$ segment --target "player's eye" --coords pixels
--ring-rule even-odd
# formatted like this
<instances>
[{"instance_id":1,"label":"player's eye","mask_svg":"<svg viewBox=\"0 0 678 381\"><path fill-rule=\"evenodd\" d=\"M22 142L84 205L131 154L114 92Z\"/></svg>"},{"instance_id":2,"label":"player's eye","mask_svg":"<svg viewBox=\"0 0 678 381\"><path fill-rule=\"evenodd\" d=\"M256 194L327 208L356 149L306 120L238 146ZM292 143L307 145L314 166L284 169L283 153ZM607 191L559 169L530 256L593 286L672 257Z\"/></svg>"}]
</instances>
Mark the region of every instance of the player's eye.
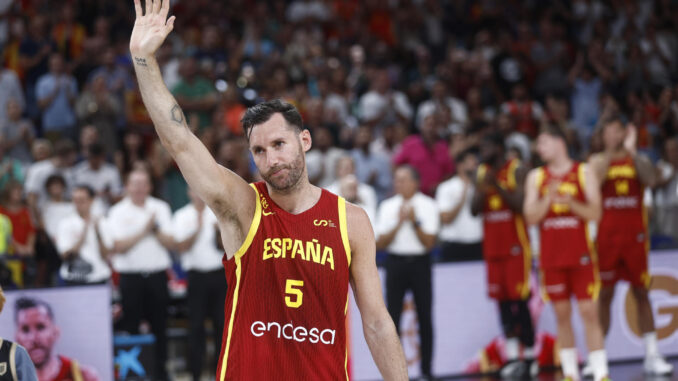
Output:
<instances>
[{"instance_id":1,"label":"player's eye","mask_svg":"<svg viewBox=\"0 0 678 381\"><path fill-rule=\"evenodd\" d=\"M276 141L274 144L275 147L280 147L285 143L282 141Z\"/></svg>"}]
</instances>

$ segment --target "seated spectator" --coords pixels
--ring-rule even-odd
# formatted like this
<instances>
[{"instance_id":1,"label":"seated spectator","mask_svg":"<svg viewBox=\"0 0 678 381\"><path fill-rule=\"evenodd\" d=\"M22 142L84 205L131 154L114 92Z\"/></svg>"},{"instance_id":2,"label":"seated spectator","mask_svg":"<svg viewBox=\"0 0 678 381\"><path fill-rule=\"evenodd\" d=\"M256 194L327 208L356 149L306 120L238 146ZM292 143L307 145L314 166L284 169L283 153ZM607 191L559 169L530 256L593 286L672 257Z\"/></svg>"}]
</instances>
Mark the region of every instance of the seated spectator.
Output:
<instances>
[{"instance_id":1,"label":"seated spectator","mask_svg":"<svg viewBox=\"0 0 678 381\"><path fill-rule=\"evenodd\" d=\"M371 89L360 98L359 105L359 114L362 121L367 124L374 127L379 131L385 126L393 124L399 120L407 122L412 118L413 111L408 99L404 93L392 89L391 82L387 70L380 69L375 72L370 84Z\"/></svg>"},{"instance_id":2,"label":"seated spectator","mask_svg":"<svg viewBox=\"0 0 678 381\"><path fill-rule=\"evenodd\" d=\"M354 147L351 153L355 165L355 174L360 182L372 186L377 193L378 199L382 200L391 194L392 186L392 174L390 160L389 156L376 150L371 144L373 140L372 128L365 126L358 127L354 141Z\"/></svg>"},{"instance_id":3,"label":"seated spectator","mask_svg":"<svg viewBox=\"0 0 678 381\"><path fill-rule=\"evenodd\" d=\"M191 126L195 123L197 123L196 127L201 129L207 126L211 123L211 114L217 103L217 94L213 85L204 77L199 73L196 58L188 57L182 61L180 70L181 80L172 90L173 93L187 118L187 123ZM196 117L197 121L193 121Z\"/></svg>"},{"instance_id":4,"label":"seated spectator","mask_svg":"<svg viewBox=\"0 0 678 381\"><path fill-rule=\"evenodd\" d=\"M48 177L45 184L47 199L40 208L41 213L40 224L45 230L52 242L56 242L58 226L61 220L75 213L75 207L72 202L68 201L65 196L66 188L66 183L62 175L54 174Z\"/></svg>"},{"instance_id":5,"label":"seated spectator","mask_svg":"<svg viewBox=\"0 0 678 381\"><path fill-rule=\"evenodd\" d=\"M21 103L14 99L10 99L7 103L7 119L3 122L0 121L0 145L6 157L15 160L23 166L28 166L32 161L30 150L31 146L36 134L35 128L30 120L22 117L22 108Z\"/></svg>"},{"instance_id":6,"label":"seated spectator","mask_svg":"<svg viewBox=\"0 0 678 381\"><path fill-rule=\"evenodd\" d=\"M66 196L70 195L70 189L74 185L73 174L73 167L76 156L75 146L71 140L65 140L60 140L55 146L54 155L44 160L36 162L30 166L27 172L25 186L27 197L28 205L33 209L46 200L47 196L45 188L45 184L48 177L53 174L61 174L65 180L66 186Z\"/></svg>"},{"instance_id":7,"label":"seated spectator","mask_svg":"<svg viewBox=\"0 0 678 381\"><path fill-rule=\"evenodd\" d=\"M417 111L416 120L417 127L420 127L426 117L435 113L443 107L450 112L451 120L449 126L450 132L461 132L468 122L468 117L466 104L460 99L450 96L446 85L442 80L438 80L434 85L431 94L431 99L425 101L420 104Z\"/></svg>"},{"instance_id":8,"label":"seated spectator","mask_svg":"<svg viewBox=\"0 0 678 381\"><path fill-rule=\"evenodd\" d=\"M356 170L355 163L351 156L346 155L340 158L337 162L336 174L338 179L326 188L329 191L343 197L349 202L353 203L363 208L366 212L373 226L375 226L376 221L377 197L375 190L370 185L360 182L355 174Z\"/></svg>"},{"instance_id":9,"label":"seated spectator","mask_svg":"<svg viewBox=\"0 0 678 381\"><path fill-rule=\"evenodd\" d=\"M76 102L75 109L78 117L81 122L94 126L97 130L98 136L106 151L106 156L112 157L118 146L117 142L119 117L122 115L123 107L117 96L108 89L104 73L93 77L86 88L78 98Z\"/></svg>"},{"instance_id":10,"label":"seated spectator","mask_svg":"<svg viewBox=\"0 0 678 381\"><path fill-rule=\"evenodd\" d=\"M18 103L19 110L23 110L25 107L25 100L23 91L20 80L15 72L8 69L2 68L0 71L0 127L8 121L8 108L9 102L13 100Z\"/></svg>"},{"instance_id":11,"label":"seated spectator","mask_svg":"<svg viewBox=\"0 0 678 381\"><path fill-rule=\"evenodd\" d=\"M2 203L0 206L0 214L7 216L11 222L12 228L12 243L10 251L13 255L23 262L26 269L23 274L15 276L17 286L22 287L27 284L32 284L34 276L35 269L32 261L35 254L34 246L35 248L36 230L31 218L29 210L23 200L23 186L17 182L10 182L5 187L2 194Z\"/></svg>"},{"instance_id":12,"label":"seated spectator","mask_svg":"<svg viewBox=\"0 0 678 381\"><path fill-rule=\"evenodd\" d=\"M112 164L106 162L104 148L101 143L94 143L88 147L88 154L86 160L76 165L73 170L73 176L75 184L87 186L95 191L94 210L98 212L103 212L122 198L123 192L120 175L117 168Z\"/></svg>"},{"instance_id":13,"label":"seated spectator","mask_svg":"<svg viewBox=\"0 0 678 381\"><path fill-rule=\"evenodd\" d=\"M340 157L344 155L345 151L335 146L332 134L328 127L316 127L313 131L313 144L311 150L306 153L306 164L310 182L313 184L323 188L327 187L337 179L336 172L336 164Z\"/></svg>"},{"instance_id":14,"label":"seated spectator","mask_svg":"<svg viewBox=\"0 0 678 381\"><path fill-rule=\"evenodd\" d=\"M76 81L74 77L66 72L65 64L62 56L58 54L54 54L50 56L49 65L49 72L40 77L36 85L36 96L39 106L42 111L42 131L46 138L53 142L63 138L69 138L73 140L77 137L76 122L76 118L74 106L78 93L78 89Z\"/></svg>"}]
</instances>

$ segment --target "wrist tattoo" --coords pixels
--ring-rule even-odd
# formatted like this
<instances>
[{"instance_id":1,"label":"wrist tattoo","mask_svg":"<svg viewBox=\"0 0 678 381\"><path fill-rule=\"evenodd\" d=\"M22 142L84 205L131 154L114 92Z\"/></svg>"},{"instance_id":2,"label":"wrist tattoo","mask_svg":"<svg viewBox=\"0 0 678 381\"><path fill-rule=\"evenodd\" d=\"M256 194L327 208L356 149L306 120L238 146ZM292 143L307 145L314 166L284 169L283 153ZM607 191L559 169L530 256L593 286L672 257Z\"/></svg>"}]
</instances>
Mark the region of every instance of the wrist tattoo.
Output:
<instances>
[{"instance_id":1,"label":"wrist tattoo","mask_svg":"<svg viewBox=\"0 0 678 381\"><path fill-rule=\"evenodd\" d=\"M135 63L139 66L143 66L146 67L148 66L145 58L134 57L134 59Z\"/></svg>"},{"instance_id":2,"label":"wrist tattoo","mask_svg":"<svg viewBox=\"0 0 678 381\"><path fill-rule=\"evenodd\" d=\"M175 122L179 124L183 124L185 118L183 113L181 109L178 104L176 104L172 107L171 112L171 119Z\"/></svg>"}]
</instances>

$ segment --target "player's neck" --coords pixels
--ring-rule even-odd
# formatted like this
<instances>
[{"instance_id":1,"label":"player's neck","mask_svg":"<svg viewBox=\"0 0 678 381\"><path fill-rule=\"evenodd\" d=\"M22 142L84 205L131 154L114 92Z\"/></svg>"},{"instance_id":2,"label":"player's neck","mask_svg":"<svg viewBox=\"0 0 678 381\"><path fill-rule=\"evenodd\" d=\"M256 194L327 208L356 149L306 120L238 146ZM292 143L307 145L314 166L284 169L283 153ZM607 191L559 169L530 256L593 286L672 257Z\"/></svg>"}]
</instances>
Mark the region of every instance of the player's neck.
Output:
<instances>
[{"instance_id":1,"label":"player's neck","mask_svg":"<svg viewBox=\"0 0 678 381\"><path fill-rule=\"evenodd\" d=\"M310 183L307 178L302 177L299 184L289 191L281 192L274 189L267 185L269 194L273 201L282 209L291 214L299 214L313 207L319 200L322 193L321 189L311 184Z\"/></svg>"},{"instance_id":2,"label":"player's neck","mask_svg":"<svg viewBox=\"0 0 678 381\"><path fill-rule=\"evenodd\" d=\"M556 158L547 164L549 171L555 175L562 175L566 173L570 170L574 163L572 159L566 155L565 156Z\"/></svg>"},{"instance_id":3,"label":"player's neck","mask_svg":"<svg viewBox=\"0 0 678 381\"><path fill-rule=\"evenodd\" d=\"M58 375L61 368L61 360L55 356L51 356L48 362L43 365L45 366L39 367L36 366L36 372L39 380L51 380L55 379Z\"/></svg>"}]
</instances>

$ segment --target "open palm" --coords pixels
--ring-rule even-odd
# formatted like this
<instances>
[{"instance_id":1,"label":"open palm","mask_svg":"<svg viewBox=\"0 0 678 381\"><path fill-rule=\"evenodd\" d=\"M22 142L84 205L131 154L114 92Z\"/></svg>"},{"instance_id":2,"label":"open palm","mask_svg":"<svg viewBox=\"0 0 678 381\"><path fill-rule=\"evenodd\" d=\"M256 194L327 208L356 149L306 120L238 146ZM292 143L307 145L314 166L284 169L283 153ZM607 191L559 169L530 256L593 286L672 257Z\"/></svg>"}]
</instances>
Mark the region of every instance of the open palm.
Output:
<instances>
[{"instance_id":1,"label":"open palm","mask_svg":"<svg viewBox=\"0 0 678 381\"><path fill-rule=\"evenodd\" d=\"M141 0L134 0L136 18L130 41L130 50L133 56L139 56L144 57L153 55L162 44L166 37L173 29L175 17L166 18L169 11L169 6L170 0L145 0L145 15L142 11Z\"/></svg>"}]
</instances>

